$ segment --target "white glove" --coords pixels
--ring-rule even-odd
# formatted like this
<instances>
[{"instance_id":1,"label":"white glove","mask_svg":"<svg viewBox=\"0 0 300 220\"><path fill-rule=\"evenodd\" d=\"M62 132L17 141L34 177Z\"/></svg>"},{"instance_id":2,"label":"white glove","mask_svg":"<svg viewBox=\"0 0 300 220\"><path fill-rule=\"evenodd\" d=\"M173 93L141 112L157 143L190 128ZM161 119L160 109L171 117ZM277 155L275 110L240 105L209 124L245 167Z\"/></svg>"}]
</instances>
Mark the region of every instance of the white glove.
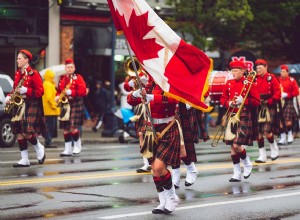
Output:
<instances>
[{"instance_id":1,"label":"white glove","mask_svg":"<svg viewBox=\"0 0 300 220\"><path fill-rule=\"evenodd\" d=\"M238 96L235 101L236 106L237 105L240 105L243 101L243 97L242 96Z\"/></svg>"},{"instance_id":2,"label":"white glove","mask_svg":"<svg viewBox=\"0 0 300 220\"><path fill-rule=\"evenodd\" d=\"M233 101L229 101L229 105L228 103L229 107L233 107Z\"/></svg>"},{"instance_id":3,"label":"white glove","mask_svg":"<svg viewBox=\"0 0 300 220\"><path fill-rule=\"evenodd\" d=\"M190 105L186 103L185 106L186 104L186 108L187 110L191 109L191 106Z\"/></svg>"},{"instance_id":4,"label":"white glove","mask_svg":"<svg viewBox=\"0 0 300 220\"><path fill-rule=\"evenodd\" d=\"M5 104L6 103L10 102L11 96L6 96L5 100Z\"/></svg>"},{"instance_id":5,"label":"white glove","mask_svg":"<svg viewBox=\"0 0 300 220\"><path fill-rule=\"evenodd\" d=\"M72 93L71 89L67 89L65 92L65 94L69 96L69 95L73 94Z\"/></svg>"},{"instance_id":6,"label":"white glove","mask_svg":"<svg viewBox=\"0 0 300 220\"><path fill-rule=\"evenodd\" d=\"M19 89L19 93L22 94L26 94L28 89L29 88L23 86Z\"/></svg>"},{"instance_id":7,"label":"white glove","mask_svg":"<svg viewBox=\"0 0 300 220\"><path fill-rule=\"evenodd\" d=\"M128 83L129 86L133 88L134 88L135 84L134 80L132 78Z\"/></svg>"},{"instance_id":8,"label":"white glove","mask_svg":"<svg viewBox=\"0 0 300 220\"><path fill-rule=\"evenodd\" d=\"M150 101L154 100L154 95L152 94L146 94L146 102L144 103L148 104Z\"/></svg>"},{"instance_id":9,"label":"white glove","mask_svg":"<svg viewBox=\"0 0 300 220\"><path fill-rule=\"evenodd\" d=\"M56 96L55 99L56 104L59 100L59 96Z\"/></svg>"},{"instance_id":10,"label":"white glove","mask_svg":"<svg viewBox=\"0 0 300 220\"><path fill-rule=\"evenodd\" d=\"M135 98L139 98L140 97L141 98L142 97L141 94L141 90L139 89L134 91L133 90L132 94Z\"/></svg>"},{"instance_id":11,"label":"white glove","mask_svg":"<svg viewBox=\"0 0 300 220\"><path fill-rule=\"evenodd\" d=\"M148 79L144 74L141 78L140 76L140 81L145 85L147 85L148 81Z\"/></svg>"},{"instance_id":12,"label":"white glove","mask_svg":"<svg viewBox=\"0 0 300 220\"><path fill-rule=\"evenodd\" d=\"M288 94L284 92L281 93L281 98L284 99L288 97Z\"/></svg>"}]
</instances>

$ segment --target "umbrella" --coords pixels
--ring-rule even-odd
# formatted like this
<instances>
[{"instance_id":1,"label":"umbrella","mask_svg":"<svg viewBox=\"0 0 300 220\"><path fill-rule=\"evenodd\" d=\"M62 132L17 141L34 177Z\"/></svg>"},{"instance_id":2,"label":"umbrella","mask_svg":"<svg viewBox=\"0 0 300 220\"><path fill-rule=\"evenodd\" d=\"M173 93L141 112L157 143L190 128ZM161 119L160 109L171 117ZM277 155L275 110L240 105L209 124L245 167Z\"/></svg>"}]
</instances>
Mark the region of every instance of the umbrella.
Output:
<instances>
[{"instance_id":1,"label":"umbrella","mask_svg":"<svg viewBox=\"0 0 300 220\"><path fill-rule=\"evenodd\" d=\"M55 74L54 81L56 82L56 86L58 84L60 77L61 76L65 74L66 73L65 70L65 65L63 64L59 64L61 65L57 65L51 66L47 68L40 71L40 75L42 76L42 79L44 75L47 69L48 69L52 70Z\"/></svg>"}]
</instances>

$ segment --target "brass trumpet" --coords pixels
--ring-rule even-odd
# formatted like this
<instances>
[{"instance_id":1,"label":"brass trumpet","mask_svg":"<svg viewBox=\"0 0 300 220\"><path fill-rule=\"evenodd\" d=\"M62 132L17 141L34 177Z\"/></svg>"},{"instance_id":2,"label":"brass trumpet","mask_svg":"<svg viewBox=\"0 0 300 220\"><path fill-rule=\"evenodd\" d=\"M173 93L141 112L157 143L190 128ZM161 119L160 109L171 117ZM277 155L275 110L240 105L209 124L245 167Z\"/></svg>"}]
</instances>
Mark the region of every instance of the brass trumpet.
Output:
<instances>
[{"instance_id":1,"label":"brass trumpet","mask_svg":"<svg viewBox=\"0 0 300 220\"><path fill-rule=\"evenodd\" d=\"M222 119L222 121L212 141L211 146L215 148L218 144L223 135L225 140L232 140L237 136L231 132L231 127L237 126L237 125L240 121L240 117L242 110L243 110L246 99L249 93L253 83L256 75L256 71L251 71L248 76L252 79L249 83L251 83L248 87L248 88L241 104L237 112L234 116L232 116L234 107L229 107L226 112ZM244 89L248 84L248 83L243 86L241 93L242 93Z\"/></svg>"},{"instance_id":2,"label":"brass trumpet","mask_svg":"<svg viewBox=\"0 0 300 220\"><path fill-rule=\"evenodd\" d=\"M132 65L132 60L129 56L129 58L127 58L124 64L124 69L126 73L127 74L132 77L136 77L136 76L133 64ZM133 57L134 63L135 61L135 65L137 68L137 72L139 73L141 72L143 68L141 64L137 58L135 57Z\"/></svg>"}]
</instances>

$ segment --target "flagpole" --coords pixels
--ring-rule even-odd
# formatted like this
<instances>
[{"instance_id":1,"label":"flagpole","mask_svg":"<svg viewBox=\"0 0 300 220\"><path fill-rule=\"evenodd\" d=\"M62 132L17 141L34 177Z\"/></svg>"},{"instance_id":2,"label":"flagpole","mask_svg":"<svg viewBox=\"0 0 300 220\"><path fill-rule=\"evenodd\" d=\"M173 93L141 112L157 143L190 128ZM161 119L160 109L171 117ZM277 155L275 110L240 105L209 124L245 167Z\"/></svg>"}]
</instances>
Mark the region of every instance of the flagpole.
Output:
<instances>
[{"instance_id":1,"label":"flagpole","mask_svg":"<svg viewBox=\"0 0 300 220\"><path fill-rule=\"evenodd\" d=\"M136 65L132 55L131 52L128 41L127 40L125 36L125 39L126 43L130 58L131 58L132 63L137 80L140 92L142 92L142 87L140 79L138 74ZM153 123L153 119L151 115L150 110L147 104L143 101L143 103L145 107L152 129L155 139L157 138L156 131ZM152 151L153 153L153 148Z\"/></svg>"}]
</instances>

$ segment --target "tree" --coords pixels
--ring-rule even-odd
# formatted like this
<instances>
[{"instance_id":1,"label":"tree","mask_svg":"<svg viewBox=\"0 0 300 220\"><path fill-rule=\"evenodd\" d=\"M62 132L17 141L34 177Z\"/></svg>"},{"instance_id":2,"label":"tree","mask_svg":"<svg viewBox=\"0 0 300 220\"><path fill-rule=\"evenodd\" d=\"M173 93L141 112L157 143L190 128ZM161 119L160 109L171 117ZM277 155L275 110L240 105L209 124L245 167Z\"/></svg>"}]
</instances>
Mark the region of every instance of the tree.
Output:
<instances>
[{"instance_id":1,"label":"tree","mask_svg":"<svg viewBox=\"0 0 300 220\"><path fill-rule=\"evenodd\" d=\"M169 18L169 21L176 21L176 26L172 27L181 33L184 39L186 33L189 33L193 35L194 39L192 43L196 46L203 49L213 49L218 48L222 50L227 50L233 47L240 39L247 22L252 20L253 16L248 3L248 0L233 1L215 0L186 0L182 1L178 0L166 0L167 4L174 6L175 10L174 17ZM207 41L208 38L212 38L214 41Z\"/></svg>"},{"instance_id":2,"label":"tree","mask_svg":"<svg viewBox=\"0 0 300 220\"><path fill-rule=\"evenodd\" d=\"M290 62L300 62L300 13L300 0L294 0L249 0L249 4L254 15L254 19L248 23L244 35L246 40L254 40L256 43L257 50L262 52L262 56L270 59L275 58L280 58Z\"/></svg>"}]
</instances>

